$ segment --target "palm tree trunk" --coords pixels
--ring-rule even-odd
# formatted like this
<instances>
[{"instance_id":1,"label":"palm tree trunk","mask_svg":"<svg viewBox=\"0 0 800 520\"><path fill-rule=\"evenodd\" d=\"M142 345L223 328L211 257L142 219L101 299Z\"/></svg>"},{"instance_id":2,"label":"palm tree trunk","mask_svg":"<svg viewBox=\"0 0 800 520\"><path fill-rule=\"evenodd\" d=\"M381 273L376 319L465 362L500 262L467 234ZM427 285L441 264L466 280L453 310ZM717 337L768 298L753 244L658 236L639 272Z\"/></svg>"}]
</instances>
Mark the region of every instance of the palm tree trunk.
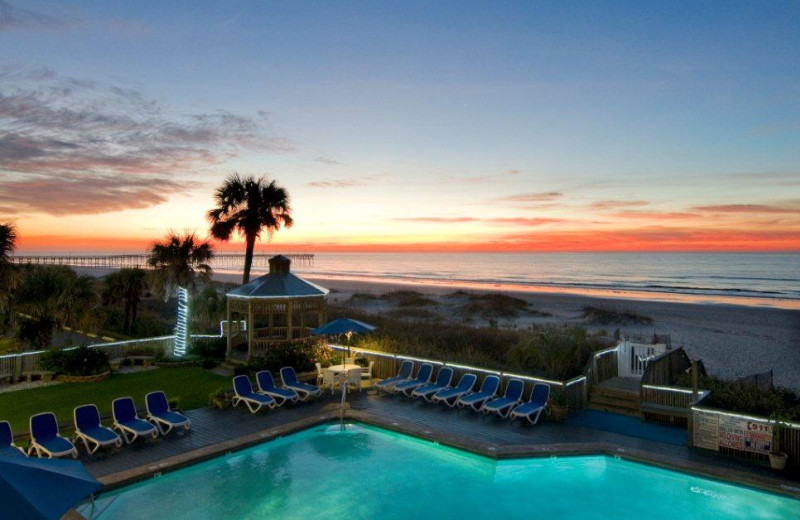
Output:
<instances>
[{"instance_id":1,"label":"palm tree trunk","mask_svg":"<svg viewBox=\"0 0 800 520\"><path fill-rule=\"evenodd\" d=\"M250 273L253 258L254 246L256 238L255 234L248 234L246 238L246 249L244 269L243 276L243 285L249 283Z\"/></svg>"}]
</instances>

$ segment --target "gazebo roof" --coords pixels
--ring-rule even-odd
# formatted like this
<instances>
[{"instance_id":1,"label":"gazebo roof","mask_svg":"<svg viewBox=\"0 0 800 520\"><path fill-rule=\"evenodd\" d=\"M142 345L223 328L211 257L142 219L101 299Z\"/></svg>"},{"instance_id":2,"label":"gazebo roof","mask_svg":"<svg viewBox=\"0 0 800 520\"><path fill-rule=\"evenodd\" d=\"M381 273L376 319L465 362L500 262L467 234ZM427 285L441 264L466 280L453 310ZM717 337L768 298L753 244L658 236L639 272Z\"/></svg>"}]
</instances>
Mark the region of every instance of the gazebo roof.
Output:
<instances>
[{"instance_id":1,"label":"gazebo roof","mask_svg":"<svg viewBox=\"0 0 800 520\"><path fill-rule=\"evenodd\" d=\"M307 281L289 272L289 259L279 255L270 260L271 272L255 279L227 293L229 297L272 299L318 297L327 295L329 290Z\"/></svg>"}]
</instances>

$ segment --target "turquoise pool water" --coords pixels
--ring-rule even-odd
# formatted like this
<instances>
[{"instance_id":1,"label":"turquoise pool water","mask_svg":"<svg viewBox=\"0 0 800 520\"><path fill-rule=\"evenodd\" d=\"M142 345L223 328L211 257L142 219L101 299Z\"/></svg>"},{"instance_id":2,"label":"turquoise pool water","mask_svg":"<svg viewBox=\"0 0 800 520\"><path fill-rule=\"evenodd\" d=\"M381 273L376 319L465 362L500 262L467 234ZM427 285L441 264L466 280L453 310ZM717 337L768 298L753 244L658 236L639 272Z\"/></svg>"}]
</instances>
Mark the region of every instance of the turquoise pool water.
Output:
<instances>
[{"instance_id":1,"label":"turquoise pool water","mask_svg":"<svg viewBox=\"0 0 800 520\"><path fill-rule=\"evenodd\" d=\"M599 519L644 518L648 520L685 518L698 519L800 519L800 501L604 456L546 458L496 461L381 429L358 424L343 427L337 424L320 426L112 492L98 498L94 519L164 519L367 519L394 520L549 519L562 518Z\"/></svg>"}]
</instances>

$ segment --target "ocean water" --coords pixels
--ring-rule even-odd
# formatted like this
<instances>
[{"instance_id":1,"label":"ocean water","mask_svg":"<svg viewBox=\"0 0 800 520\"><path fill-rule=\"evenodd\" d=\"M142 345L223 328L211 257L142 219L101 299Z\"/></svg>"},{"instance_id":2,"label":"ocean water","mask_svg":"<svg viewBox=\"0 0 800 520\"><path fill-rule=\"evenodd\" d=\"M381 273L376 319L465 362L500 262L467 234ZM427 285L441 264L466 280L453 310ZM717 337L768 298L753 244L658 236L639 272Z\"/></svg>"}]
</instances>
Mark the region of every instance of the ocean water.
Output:
<instances>
[{"instance_id":1,"label":"ocean water","mask_svg":"<svg viewBox=\"0 0 800 520\"><path fill-rule=\"evenodd\" d=\"M213 519L368 519L399 520L429 518L437 520L563 518L601 520L626 518L719 520L736 519L800 519L800 501L672 471L602 456L589 456L509 460L497 461L385 430L356 424L320 426L155 478L97 497L95 516L83 515L98 520Z\"/></svg>"},{"instance_id":2,"label":"ocean water","mask_svg":"<svg viewBox=\"0 0 800 520\"><path fill-rule=\"evenodd\" d=\"M461 285L475 287L614 295L651 297L655 299L739 303L800 309L800 254L766 254L634 253L461 253L457 254L367 253L317 253L312 267L296 266L292 270L307 276L443 285Z\"/></svg>"}]
</instances>

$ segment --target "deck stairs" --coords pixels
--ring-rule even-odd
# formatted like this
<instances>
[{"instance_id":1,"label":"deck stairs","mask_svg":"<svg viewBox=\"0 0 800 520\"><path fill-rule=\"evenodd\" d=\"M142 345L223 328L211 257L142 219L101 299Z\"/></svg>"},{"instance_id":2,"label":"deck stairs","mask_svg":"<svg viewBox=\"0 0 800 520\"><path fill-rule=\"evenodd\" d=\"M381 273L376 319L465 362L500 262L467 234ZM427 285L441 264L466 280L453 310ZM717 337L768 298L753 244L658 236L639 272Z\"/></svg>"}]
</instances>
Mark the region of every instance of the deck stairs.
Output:
<instances>
[{"instance_id":1,"label":"deck stairs","mask_svg":"<svg viewBox=\"0 0 800 520\"><path fill-rule=\"evenodd\" d=\"M589 398L588 408L594 410L631 416L641 417L640 402L640 380L637 378L632 378L614 377L592 386Z\"/></svg>"}]
</instances>

